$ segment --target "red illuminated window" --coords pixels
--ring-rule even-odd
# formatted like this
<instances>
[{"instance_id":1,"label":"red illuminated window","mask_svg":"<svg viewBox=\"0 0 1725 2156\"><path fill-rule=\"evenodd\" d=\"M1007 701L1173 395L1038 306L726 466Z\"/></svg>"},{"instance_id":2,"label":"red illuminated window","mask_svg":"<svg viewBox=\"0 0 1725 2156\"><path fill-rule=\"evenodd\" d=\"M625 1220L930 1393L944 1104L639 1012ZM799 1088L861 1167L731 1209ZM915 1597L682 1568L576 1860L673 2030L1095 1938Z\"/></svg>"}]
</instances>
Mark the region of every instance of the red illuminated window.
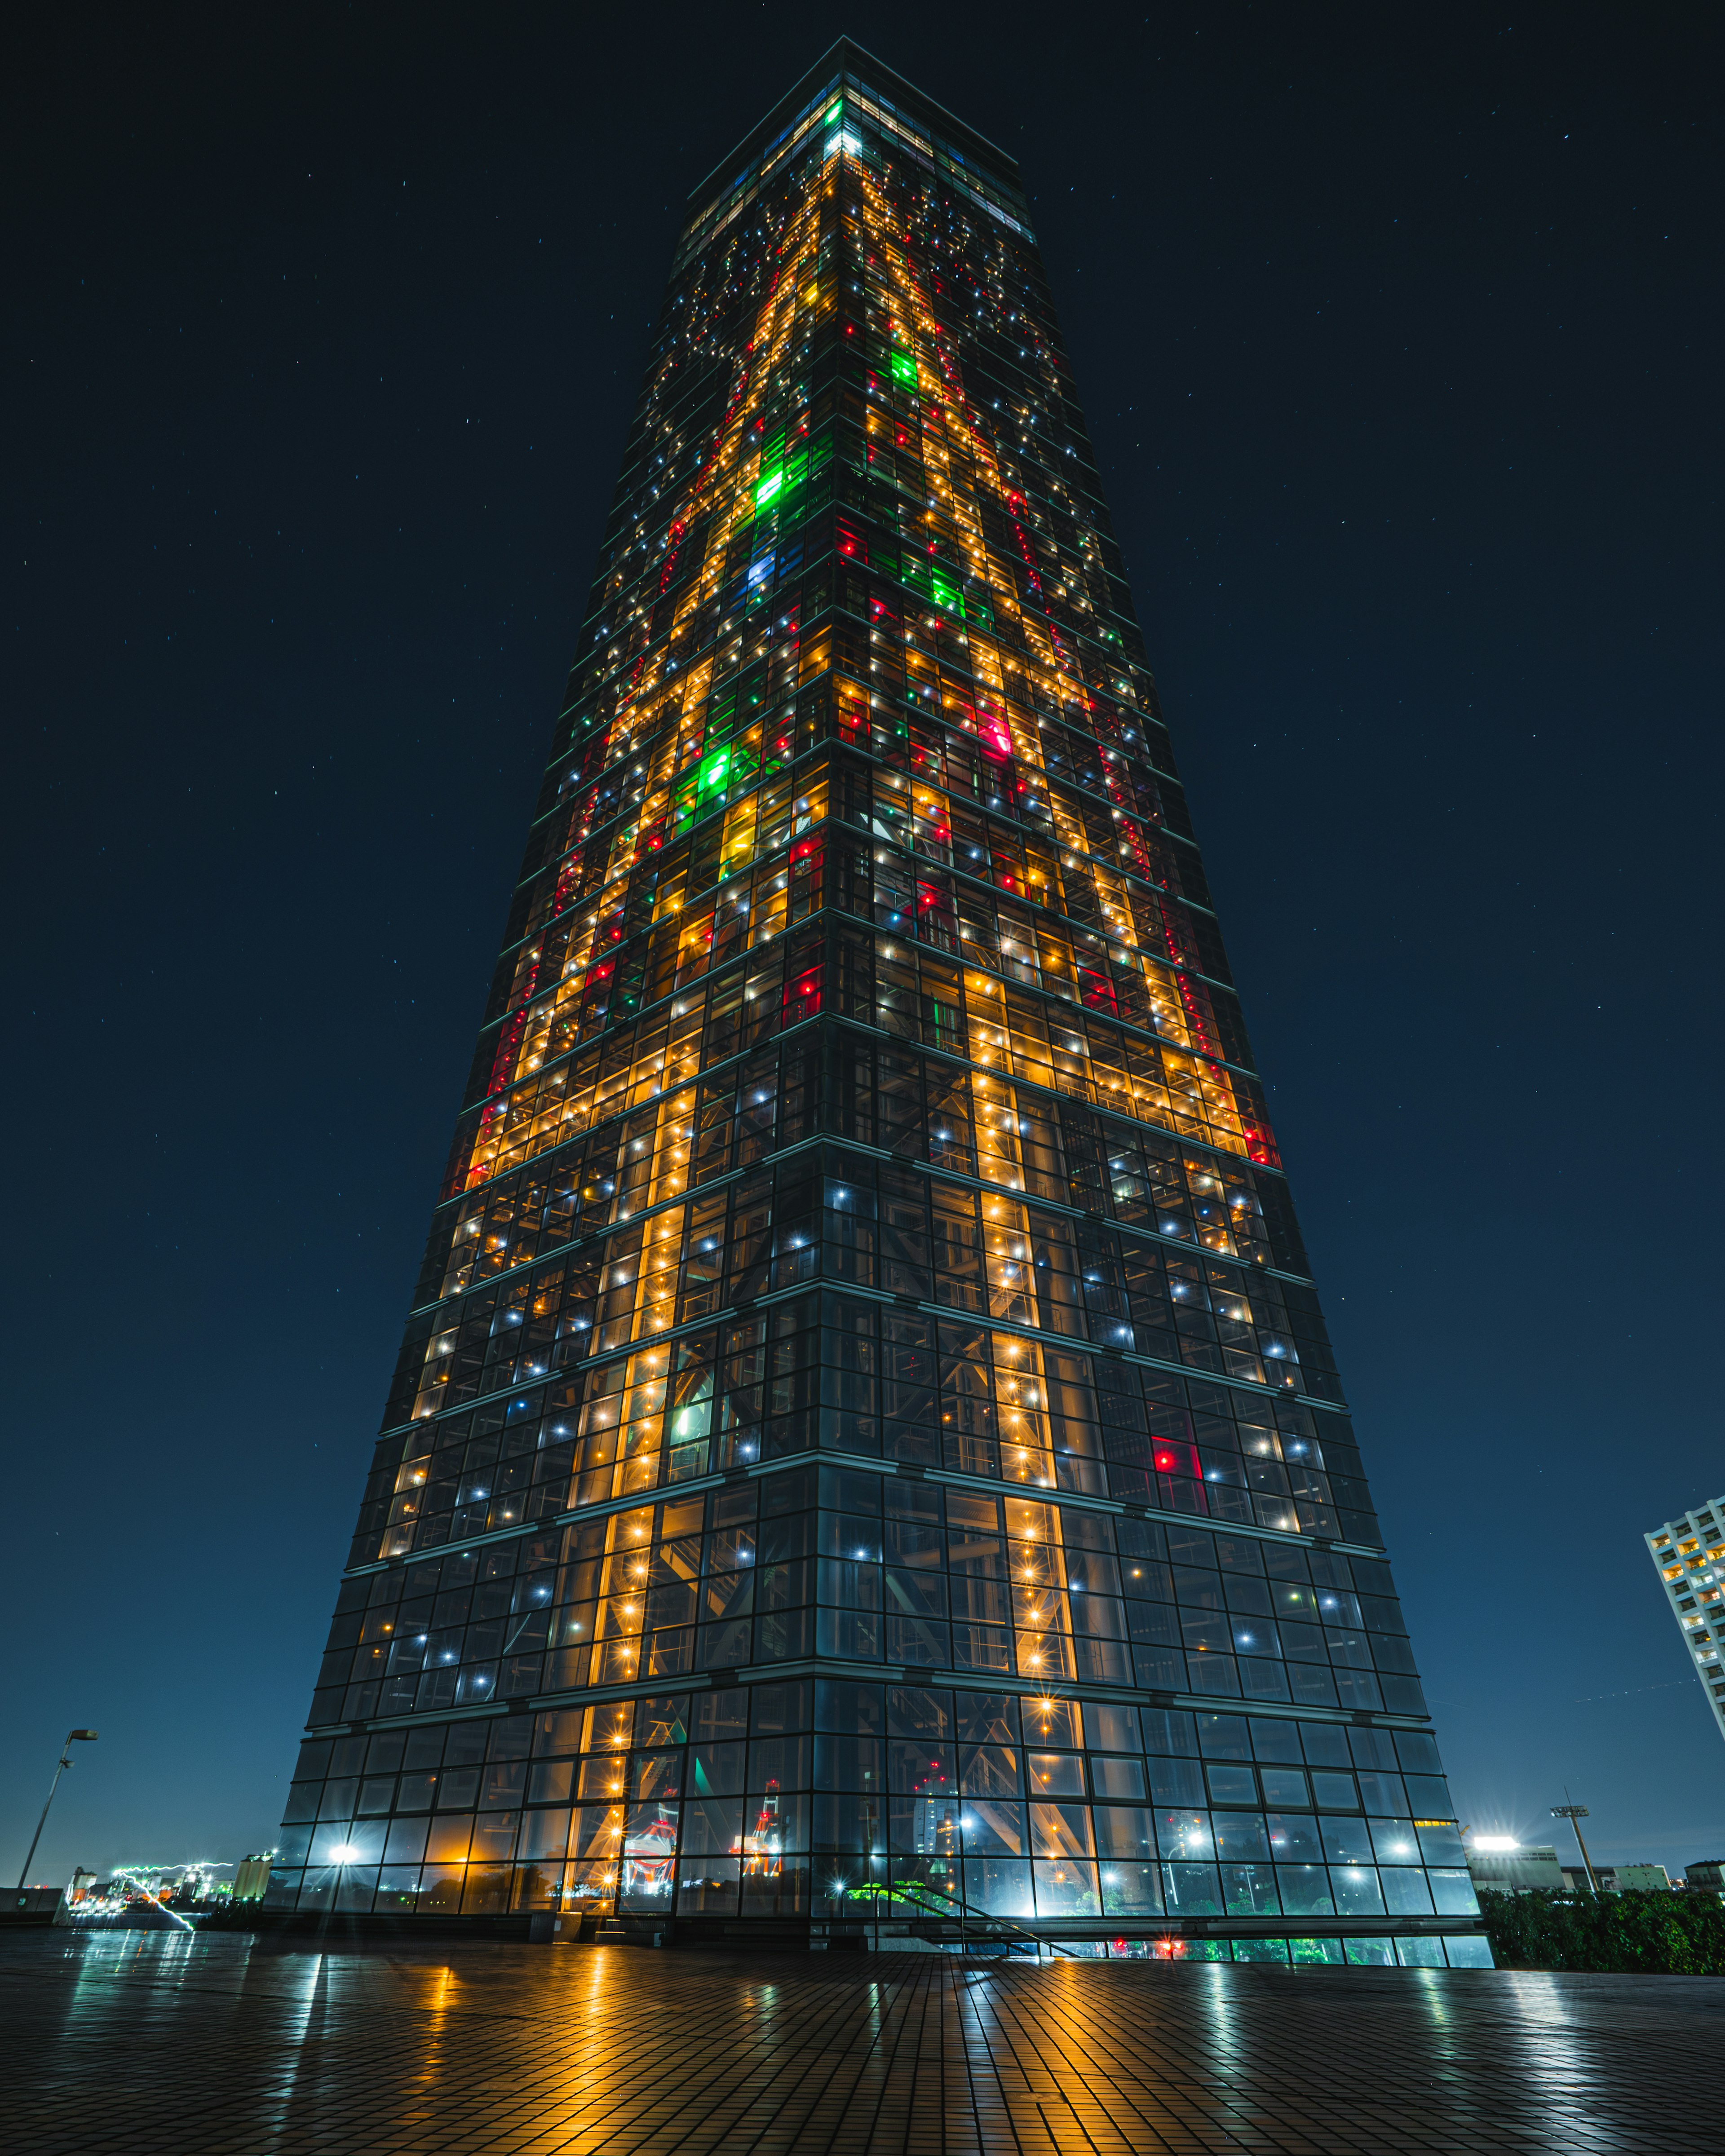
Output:
<instances>
[{"instance_id":1,"label":"red illuminated window","mask_svg":"<svg viewBox=\"0 0 1725 2156\"><path fill-rule=\"evenodd\" d=\"M783 994L783 1022L787 1027L796 1024L819 1014L822 1007L822 965L817 964L797 973L787 981Z\"/></svg>"}]
</instances>

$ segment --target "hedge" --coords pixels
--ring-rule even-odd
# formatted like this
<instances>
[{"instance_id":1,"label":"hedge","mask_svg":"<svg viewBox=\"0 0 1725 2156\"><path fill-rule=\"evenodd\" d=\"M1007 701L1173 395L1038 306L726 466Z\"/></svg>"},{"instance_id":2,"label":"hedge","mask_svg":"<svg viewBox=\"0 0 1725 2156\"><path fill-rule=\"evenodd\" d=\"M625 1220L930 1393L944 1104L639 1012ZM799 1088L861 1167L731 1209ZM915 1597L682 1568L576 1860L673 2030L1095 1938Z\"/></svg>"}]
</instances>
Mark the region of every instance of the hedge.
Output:
<instances>
[{"instance_id":1,"label":"hedge","mask_svg":"<svg viewBox=\"0 0 1725 2156\"><path fill-rule=\"evenodd\" d=\"M1712 1893L1686 1891L1628 1891L1609 1896L1536 1890L1514 1894L1487 1891L1480 1895L1482 1919L1499 1968L1543 1970L1725 1975L1725 1903Z\"/></svg>"}]
</instances>

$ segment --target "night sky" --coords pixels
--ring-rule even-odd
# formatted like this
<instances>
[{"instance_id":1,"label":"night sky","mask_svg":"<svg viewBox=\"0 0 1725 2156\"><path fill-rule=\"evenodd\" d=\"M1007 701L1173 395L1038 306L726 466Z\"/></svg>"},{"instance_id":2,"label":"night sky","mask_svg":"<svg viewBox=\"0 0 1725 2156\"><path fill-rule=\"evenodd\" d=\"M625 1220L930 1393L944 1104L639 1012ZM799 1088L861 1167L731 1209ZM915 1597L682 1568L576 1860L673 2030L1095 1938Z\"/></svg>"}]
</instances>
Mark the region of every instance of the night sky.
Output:
<instances>
[{"instance_id":1,"label":"night sky","mask_svg":"<svg viewBox=\"0 0 1725 2156\"><path fill-rule=\"evenodd\" d=\"M273 1839L685 193L841 30L1018 156L1463 1819L1545 1840L1567 1789L1604 1861L1725 1856L1725 1754L1640 1540L1675 1511L1725 1490L1719 1409L1719 282L1717 9L947 7L39 11L33 48L14 49L8 131L8 821L13 1188L4 1594L12 1652L0 1750L0 1876L21 1861L63 1732L97 1726L79 1750L32 1877L64 1879L75 1863L234 1858Z\"/></svg>"}]
</instances>

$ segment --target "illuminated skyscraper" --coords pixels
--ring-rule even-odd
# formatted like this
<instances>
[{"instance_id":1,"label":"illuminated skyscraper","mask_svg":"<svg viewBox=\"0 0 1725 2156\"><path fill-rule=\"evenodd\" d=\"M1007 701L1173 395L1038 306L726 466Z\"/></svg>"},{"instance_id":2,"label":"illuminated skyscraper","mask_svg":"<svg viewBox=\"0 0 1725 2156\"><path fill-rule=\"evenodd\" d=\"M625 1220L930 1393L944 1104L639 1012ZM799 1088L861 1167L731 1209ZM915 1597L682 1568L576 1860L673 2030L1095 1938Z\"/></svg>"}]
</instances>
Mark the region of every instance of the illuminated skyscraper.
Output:
<instances>
[{"instance_id":1,"label":"illuminated skyscraper","mask_svg":"<svg viewBox=\"0 0 1725 2156\"><path fill-rule=\"evenodd\" d=\"M839 45L696 191L669 285L335 1620L270 1893L278 1906L488 1915L592 1908L687 1938L741 1926L859 1944L892 1924L1009 1920L1060 1940L1271 1958L1474 1960L1485 1953L1451 1808L1014 162L855 47Z\"/></svg>"}]
</instances>

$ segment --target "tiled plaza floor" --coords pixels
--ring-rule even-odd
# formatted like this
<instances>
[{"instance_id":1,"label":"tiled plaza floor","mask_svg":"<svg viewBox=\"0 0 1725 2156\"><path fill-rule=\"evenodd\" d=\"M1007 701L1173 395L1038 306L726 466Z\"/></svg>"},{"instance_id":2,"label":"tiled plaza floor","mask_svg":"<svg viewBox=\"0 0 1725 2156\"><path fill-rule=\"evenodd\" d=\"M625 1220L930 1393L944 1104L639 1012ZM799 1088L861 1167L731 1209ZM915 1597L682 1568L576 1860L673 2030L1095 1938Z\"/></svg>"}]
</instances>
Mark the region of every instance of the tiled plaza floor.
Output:
<instances>
[{"instance_id":1,"label":"tiled plaza floor","mask_svg":"<svg viewBox=\"0 0 1725 2156\"><path fill-rule=\"evenodd\" d=\"M1670 2145L1672 2092L1709 2087L1725 2020L1725 1979L1519 1976L1505 1973L1091 1963L953 1965L942 1956L714 1955L602 1946L433 1943L318 1950L301 1941L64 1932L0 1936L0 2136L11 2156L53 2152L302 2156L620 2152L932 2152L1363 2151L1649 2150Z\"/></svg>"}]
</instances>

